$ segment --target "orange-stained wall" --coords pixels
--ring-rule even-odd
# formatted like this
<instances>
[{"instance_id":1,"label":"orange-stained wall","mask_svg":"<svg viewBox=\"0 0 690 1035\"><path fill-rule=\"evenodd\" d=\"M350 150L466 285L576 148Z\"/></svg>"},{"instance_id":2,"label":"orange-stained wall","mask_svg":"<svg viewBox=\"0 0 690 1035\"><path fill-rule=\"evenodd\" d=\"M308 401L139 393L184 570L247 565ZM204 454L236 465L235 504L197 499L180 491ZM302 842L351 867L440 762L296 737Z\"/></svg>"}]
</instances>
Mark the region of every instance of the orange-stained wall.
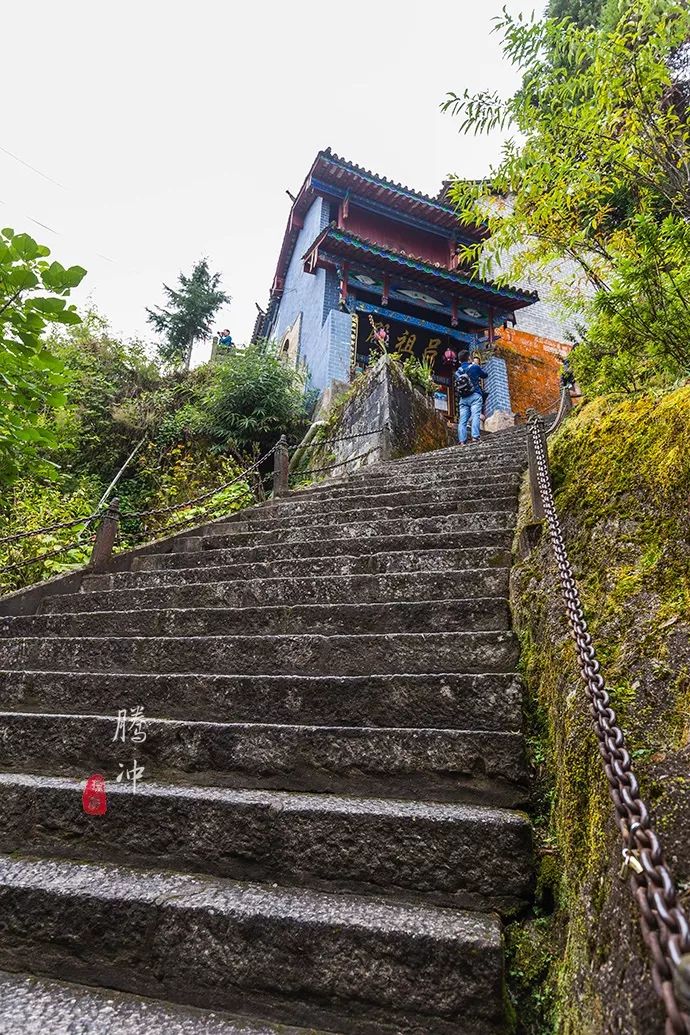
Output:
<instances>
[{"instance_id":1,"label":"orange-stained wall","mask_svg":"<svg viewBox=\"0 0 690 1035\"><path fill-rule=\"evenodd\" d=\"M439 235L427 232L381 216L350 204L347 218L343 222L343 228L353 234L397 251L401 251L429 262L436 263L448 267L450 256L449 240Z\"/></svg>"},{"instance_id":2,"label":"orange-stained wall","mask_svg":"<svg viewBox=\"0 0 690 1035\"><path fill-rule=\"evenodd\" d=\"M524 420L526 411L530 406L543 413L555 412L558 403L561 365L571 350L570 345L513 328L502 328L497 335L497 352L506 362L512 410L520 420Z\"/></svg>"}]
</instances>

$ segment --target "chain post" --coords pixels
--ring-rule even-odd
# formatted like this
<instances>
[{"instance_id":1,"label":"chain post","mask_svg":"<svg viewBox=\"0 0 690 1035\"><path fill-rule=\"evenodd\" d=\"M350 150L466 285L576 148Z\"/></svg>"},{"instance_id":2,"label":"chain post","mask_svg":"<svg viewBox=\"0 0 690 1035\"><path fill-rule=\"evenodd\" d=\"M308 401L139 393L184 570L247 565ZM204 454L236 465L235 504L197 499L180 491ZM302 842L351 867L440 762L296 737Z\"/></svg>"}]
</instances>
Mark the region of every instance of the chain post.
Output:
<instances>
[{"instance_id":1,"label":"chain post","mask_svg":"<svg viewBox=\"0 0 690 1035\"><path fill-rule=\"evenodd\" d=\"M275 448L274 459L273 498L277 498L287 495L288 491L289 459L289 452L287 444L286 436L282 435Z\"/></svg>"},{"instance_id":2,"label":"chain post","mask_svg":"<svg viewBox=\"0 0 690 1035\"><path fill-rule=\"evenodd\" d=\"M527 441L529 478L532 511L535 521L543 521L546 517L539 485L539 475L535 439L537 435L543 443L544 453L548 456L546 452L546 440L544 420L534 409L529 409L527 413L529 426Z\"/></svg>"},{"instance_id":3,"label":"chain post","mask_svg":"<svg viewBox=\"0 0 690 1035\"><path fill-rule=\"evenodd\" d=\"M120 517L119 508L119 498L113 498L110 503L102 518L96 533L88 568L95 572L103 571L112 555L112 551L118 533Z\"/></svg>"}]
</instances>

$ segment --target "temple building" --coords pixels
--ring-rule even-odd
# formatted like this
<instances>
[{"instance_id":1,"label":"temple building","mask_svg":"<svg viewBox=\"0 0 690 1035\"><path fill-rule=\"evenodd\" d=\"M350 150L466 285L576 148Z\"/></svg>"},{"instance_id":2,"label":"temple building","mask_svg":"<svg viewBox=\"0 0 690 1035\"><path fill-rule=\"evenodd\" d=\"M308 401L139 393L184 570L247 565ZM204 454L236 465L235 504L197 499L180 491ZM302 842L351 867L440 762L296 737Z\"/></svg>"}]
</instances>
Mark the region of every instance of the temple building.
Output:
<instances>
[{"instance_id":1,"label":"temple building","mask_svg":"<svg viewBox=\"0 0 690 1035\"><path fill-rule=\"evenodd\" d=\"M347 383L381 348L430 362L437 387L434 403L451 418L457 410L452 381L454 353L464 347L480 354L488 374L486 416L499 412L520 418L529 404L543 409L558 393L558 373L568 345L516 327L521 312L539 304L538 292L502 286L474 277L461 263L458 253L463 244L477 242L483 231L461 225L453 208L441 198L427 196L367 171L326 150L319 152L291 207L266 312L258 319L254 335L278 341L289 363L307 368L312 385L323 391L335 382Z\"/></svg>"}]
</instances>

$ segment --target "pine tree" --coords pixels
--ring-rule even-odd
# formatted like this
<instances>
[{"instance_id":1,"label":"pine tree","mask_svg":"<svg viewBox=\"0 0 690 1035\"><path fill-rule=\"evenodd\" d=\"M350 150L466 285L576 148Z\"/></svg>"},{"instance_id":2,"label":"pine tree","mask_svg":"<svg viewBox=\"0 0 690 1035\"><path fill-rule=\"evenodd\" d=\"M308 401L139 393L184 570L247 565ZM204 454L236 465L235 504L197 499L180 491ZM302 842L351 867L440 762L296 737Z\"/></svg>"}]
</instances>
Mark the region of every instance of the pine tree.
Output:
<instances>
[{"instance_id":1,"label":"pine tree","mask_svg":"<svg viewBox=\"0 0 690 1035\"><path fill-rule=\"evenodd\" d=\"M152 309L147 308L147 320L164 339L157 349L164 362L172 366L182 366L189 370L193 343L210 335L214 315L221 306L230 302L230 297L220 289L220 273L210 273L207 259L203 258L196 263L189 277L182 273L178 276L179 290L164 284L163 288L169 308L156 307Z\"/></svg>"}]
</instances>

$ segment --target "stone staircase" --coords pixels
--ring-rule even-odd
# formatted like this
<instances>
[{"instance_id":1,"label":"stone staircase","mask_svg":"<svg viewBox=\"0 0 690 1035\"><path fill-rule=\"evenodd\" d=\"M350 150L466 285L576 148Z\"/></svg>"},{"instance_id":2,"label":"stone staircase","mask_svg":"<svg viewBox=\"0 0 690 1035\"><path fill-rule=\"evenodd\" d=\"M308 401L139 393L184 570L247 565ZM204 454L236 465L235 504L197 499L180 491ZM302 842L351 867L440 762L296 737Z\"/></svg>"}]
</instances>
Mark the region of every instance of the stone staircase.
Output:
<instances>
[{"instance_id":1,"label":"stone staircase","mask_svg":"<svg viewBox=\"0 0 690 1035\"><path fill-rule=\"evenodd\" d=\"M142 556L133 572L88 576L80 593L47 598L39 615L0 618L0 1034L270 1035L309 1032L487 1035L506 1031L502 922L528 907L532 878L530 826L520 808L526 801L516 640L509 627L508 580L519 483L525 460L524 438L515 430L478 447L453 448L384 464L237 514L205 534L180 536L175 552ZM90 817L81 809L84 780L94 772L107 775L108 812ZM144 742L114 740L118 710L145 708ZM134 792L126 778L134 757L144 770Z\"/></svg>"}]
</instances>

